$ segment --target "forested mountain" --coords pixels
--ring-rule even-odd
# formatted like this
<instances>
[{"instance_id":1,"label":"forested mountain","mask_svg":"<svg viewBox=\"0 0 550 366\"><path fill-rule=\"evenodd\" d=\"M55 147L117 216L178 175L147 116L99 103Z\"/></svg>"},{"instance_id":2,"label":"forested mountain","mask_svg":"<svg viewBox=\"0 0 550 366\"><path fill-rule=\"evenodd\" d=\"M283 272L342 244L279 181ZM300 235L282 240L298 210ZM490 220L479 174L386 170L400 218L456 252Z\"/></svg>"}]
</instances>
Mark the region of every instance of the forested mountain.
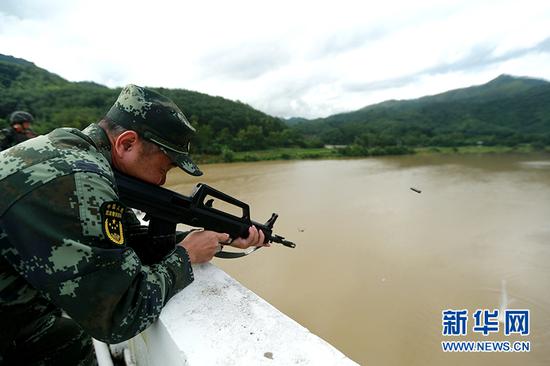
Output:
<instances>
[{"instance_id":1,"label":"forested mountain","mask_svg":"<svg viewBox=\"0 0 550 366\"><path fill-rule=\"evenodd\" d=\"M366 107L356 111L295 124L293 128L298 132L327 144L353 144L364 147L389 146L455 146L480 144L513 146L522 143L534 143L540 145L550 145L550 83L543 80L502 75L483 85L449 91L444 93L412 100L398 101L389 101Z\"/></svg>"},{"instance_id":2,"label":"forested mountain","mask_svg":"<svg viewBox=\"0 0 550 366\"><path fill-rule=\"evenodd\" d=\"M176 101L198 131L193 148L193 153L218 154L223 152L258 150L280 147L321 147L326 144L349 146L340 153L351 155L393 154L410 152L412 148L422 146L504 145L511 146L528 143L538 147L550 146L550 83L543 80L502 75L483 85L449 91L437 95L402 101L393 100L366 107L353 112L334 115L324 119L308 120L301 118L294 118L284 121L254 109L246 104L183 89L156 89ZM45 133L56 127L65 126L83 127L100 119L113 103L120 91L90 82L70 82L23 59L0 55L0 126L6 124L6 118L12 111L20 109L29 111L36 117L35 130L40 133Z\"/></svg>"},{"instance_id":3,"label":"forested mountain","mask_svg":"<svg viewBox=\"0 0 550 366\"><path fill-rule=\"evenodd\" d=\"M92 82L70 82L27 61L9 56L0 55L0 117L4 118L1 123L5 124L10 113L15 110L26 110L33 114L36 120L33 128L40 133L45 133L57 127L64 126L84 127L90 123L98 121L108 110L120 92L120 88L112 89ZM292 141L289 128L278 118L272 117L245 104L188 90L156 88L159 92L171 98L178 104L199 132L195 138L193 151L207 153L220 153L223 148L238 150L262 149L273 146L282 146Z\"/></svg>"}]
</instances>

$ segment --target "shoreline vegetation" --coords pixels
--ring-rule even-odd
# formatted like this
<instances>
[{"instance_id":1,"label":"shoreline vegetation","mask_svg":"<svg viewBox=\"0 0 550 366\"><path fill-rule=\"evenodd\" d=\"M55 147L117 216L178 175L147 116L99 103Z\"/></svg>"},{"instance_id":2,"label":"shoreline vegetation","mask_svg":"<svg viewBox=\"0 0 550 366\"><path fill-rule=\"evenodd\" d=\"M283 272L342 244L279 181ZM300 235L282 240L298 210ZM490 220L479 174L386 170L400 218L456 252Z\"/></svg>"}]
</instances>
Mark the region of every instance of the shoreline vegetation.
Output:
<instances>
[{"instance_id":1,"label":"shoreline vegetation","mask_svg":"<svg viewBox=\"0 0 550 366\"><path fill-rule=\"evenodd\" d=\"M219 163L246 162L265 161L288 160L307 160L361 158L375 156L422 155L447 154L495 154L518 153L550 153L550 147L544 147L534 146L530 144L524 144L513 147L507 146L471 146L449 147L417 147L413 148L403 147L395 147L364 149L359 149L353 146L310 148L276 148L264 150L248 151L233 151L225 148L220 155L198 154L192 154L195 161L202 164Z\"/></svg>"}]
</instances>

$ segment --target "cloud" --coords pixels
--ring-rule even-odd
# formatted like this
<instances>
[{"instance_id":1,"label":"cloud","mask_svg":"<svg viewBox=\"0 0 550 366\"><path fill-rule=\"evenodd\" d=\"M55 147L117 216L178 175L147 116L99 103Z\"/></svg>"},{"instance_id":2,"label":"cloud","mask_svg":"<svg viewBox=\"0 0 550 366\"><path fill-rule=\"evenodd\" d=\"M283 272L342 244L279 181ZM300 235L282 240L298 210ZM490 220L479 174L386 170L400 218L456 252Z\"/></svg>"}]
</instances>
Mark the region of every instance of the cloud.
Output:
<instances>
[{"instance_id":1,"label":"cloud","mask_svg":"<svg viewBox=\"0 0 550 366\"><path fill-rule=\"evenodd\" d=\"M88 80L114 87L130 83L188 89L241 101L272 115L316 117L352 110L387 99L409 98L485 82L501 73L516 74L550 79L550 27L550 3L534 0L501 0L497 1L455 0L443 2L436 0L385 0L363 2L346 0L336 2L307 0L299 1L284 0L259 2L251 0L185 2L166 0L157 0L153 3L133 0L96 0L92 2L80 0L2 0L0 4L0 52L24 58L71 81Z\"/></svg>"},{"instance_id":2,"label":"cloud","mask_svg":"<svg viewBox=\"0 0 550 366\"><path fill-rule=\"evenodd\" d=\"M423 77L440 74L472 72L478 70L487 69L496 64L520 58L535 53L550 53L550 37L531 47L520 49L512 50L500 55L495 55L496 45L478 45L472 48L467 55L462 58L452 62L439 64L433 67L427 68L415 73L393 78L381 80L364 82L352 82L344 85L344 90L355 93L397 88L417 82Z\"/></svg>"},{"instance_id":3,"label":"cloud","mask_svg":"<svg viewBox=\"0 0 550 366\"><path fill-rule=\"evenodd\" d=\"M249 43L237 45L231 48L221 49L209 53L201 57L200 62L203 75L207 77L217 77L246 80L256 78L281 66L289 62L290 58L288 51L275 42L260 42L256 43Z\"/></svg>"},{"instance_id":4,"label":"cloud","mask_svg":"<svg viewBox=\"0 0 550 366\"><path fill-rule=\"evenodd\" d=\"M344 53L355 49L363 47L368 45L368 43L382 39L390 31L384 27L367 28L359 29L348 29L341 31L328 34L326 38L322 39L316 47L311 51L311 58L328 57Z\"/></svg>"},{"instance_id":5,"label":"cloud","mask_svg":"<svg viewBox=\"0 0 550 366\"><path fill-rule=\"evenodd\" d=\"M550 37L549 37L532 47L522 48L508 51L500 55L495 55L496 46L487 46L483 45L473 48L467 56L460 60L449 64L443 64L425 71L426 74L444 73L456 71L470 71L479 68L486 68L494 64L505 62L509 60L520 58L536 52L542 52L546 53L550 52Z\"/></svg>"},{"instance_id":6,"label":"cloud","mask_svg":"<svg viewBox=\"0 0 550 366\"><path fill-rule=\"evenodd\" d=\"M72 2L69 0L53 0L45 1L23 0L2 0L0 3L0 13L10 16L14 16L21 19L44 19L64 12L68 7L69 9Z\"/></svg>"},{"instance_id":7,"label":"cloud","mask_svg":"<svg viewBox=\"0 0 550 366\"><path fill-rule=\"evenodd\" d=\"M550 52L550 37L549 37L544 40L545 41L540 42L537 46L533 47L532 51L535 52L546 52L544 53Z\"/></svg>"}]
</instances>

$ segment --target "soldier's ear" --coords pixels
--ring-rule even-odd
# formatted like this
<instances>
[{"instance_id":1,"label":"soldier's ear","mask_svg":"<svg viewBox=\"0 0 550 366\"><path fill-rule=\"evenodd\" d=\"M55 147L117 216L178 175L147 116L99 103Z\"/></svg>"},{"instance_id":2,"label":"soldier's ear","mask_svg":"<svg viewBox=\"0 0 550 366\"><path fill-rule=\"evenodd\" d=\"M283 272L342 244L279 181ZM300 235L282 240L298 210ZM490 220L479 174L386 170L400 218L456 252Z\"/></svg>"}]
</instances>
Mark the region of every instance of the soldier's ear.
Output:
<instances>
[{"instance_id":1,"label":"soldier's ear","mask_svg":"<svg viewBox=\"0 0 550 366\"><path fill-rule=\"evenodd\" d=\"M138 134L134 131L128 130L119 135L114 142L114 148L117 154L122 154L130 152L136 148L138 139Z\"/></svg>"}]
</instances>

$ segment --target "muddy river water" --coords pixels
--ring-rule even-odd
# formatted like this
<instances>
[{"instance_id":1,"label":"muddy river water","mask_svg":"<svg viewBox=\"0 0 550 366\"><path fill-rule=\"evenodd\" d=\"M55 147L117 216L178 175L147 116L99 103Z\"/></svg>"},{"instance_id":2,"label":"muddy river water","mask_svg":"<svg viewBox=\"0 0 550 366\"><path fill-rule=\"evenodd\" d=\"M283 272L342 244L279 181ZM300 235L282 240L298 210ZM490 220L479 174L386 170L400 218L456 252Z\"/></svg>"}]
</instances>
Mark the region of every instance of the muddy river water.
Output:
<instances>
[{"instance_id":1,"label":"muddy river water","mask_svg":"<svg viewBox=\"0 0 550 366\"><path fill-rule=\"evenodd\" d=\"M361 364L386 365L550 365L550 155L538 154L516 155L511 154L477 155L471 154L392 157L349 160L264 162L236 164L203 165L204 177L196 178L175 172L169 176L167 187L188 195L196 182L204 182L250 204L252 220L264 222L274 211L280 215L274 231L297 243L296 249L277 246L260 250L244 259L232 260L214 259L215 263L253 291ZM501 317L505 309L529 309L529 335L504 335L504 322L497 322L499 331L485 335L474 331L475 321L473 314L478 309L499 310ZM441 341L530 341L530 352L454 353L443 352ZM443 311L468 309L467 335L444 336Z\"/></svg>"}]
</instances>

